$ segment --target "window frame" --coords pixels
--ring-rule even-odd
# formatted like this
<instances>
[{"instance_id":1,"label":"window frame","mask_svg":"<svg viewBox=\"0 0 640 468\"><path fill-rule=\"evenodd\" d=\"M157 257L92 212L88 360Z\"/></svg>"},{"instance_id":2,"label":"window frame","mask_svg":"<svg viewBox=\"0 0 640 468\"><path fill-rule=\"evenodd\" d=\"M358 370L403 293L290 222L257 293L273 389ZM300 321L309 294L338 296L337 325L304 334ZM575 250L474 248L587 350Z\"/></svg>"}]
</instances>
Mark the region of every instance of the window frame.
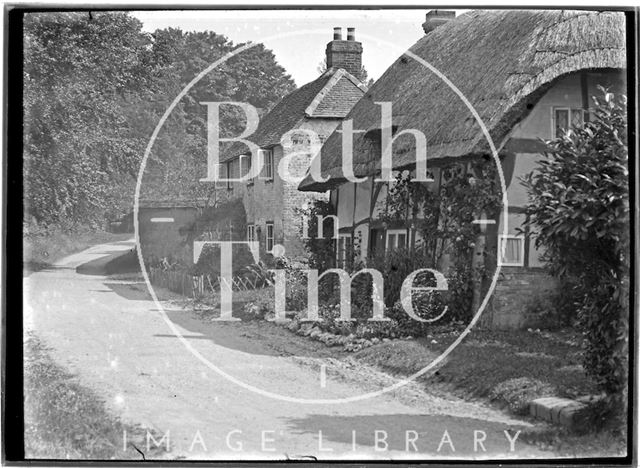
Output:
<instances>
[{"instance_id":1,"label":"window frame","mask_svg":"<svg viewBox=\"0 0 640 468\"><path fill-rule=\"evenodd\" d=\"M525 267L525 236L512 234L506 235L500 234L498 237L498 266L502 266ZM504 240L508 240L510 239L515 239L520 241L520 254L521 262L516 263L512 262L504 263L502 256L502 247Z\"/></svg>"},{"instance_id":2,"label":"window frame","mask_svg":"<svg viewBox=\"0 0 640 468\"><path fill-rule=\"evenodd\" d=\"M564 130L569 130L574 128L573 122L574 118L574 113L578 113L582 114L582 125L589 121L588 114L589 116L589 109L586 109L577 107L555 106L551 106L551 136L553 140L559 137L556 131L557 127L556 122L557 121L556 114L557 111L567 111L567 122L569 127Z\"/></svg>"},{"instance_id":3,"label":"window frame","mask_svg":"<svg viewBox=\"0 0 640 468\"><path fill-rule=\"evenodd\" d=\"M226 169L226 179L227 177L226 186L227 190L232 190L232 183L229 179L232 177L231 172L232 160L230 160L225 163Z\"/></svg>"},{"instance_id":4,"label":"window frame","mask_svg":"<svg viewBox=\"0 0 640 468\"><path fill-rule=\"evenodd\" d=\"M263 167L259 179L264 181L269 182L274 180L274 153L273 149L260 149L262 157ZM267 175L267 169L269 169L269 175ZM269 162L269 164L266 163Z\"/></svg>"},{"instance_id":5,"label":"window frame","mask_svg":"<svg viewBox=\"0 0 640 468\"><path fill-rule=\"evenodd\" d=\"M256 235L255 224L247 224L247 228L246 239L249 242L255 242L256 240Z\"/></svg>"},{"instance_id":6,"label":"window frame","mask_svg":"<svg viewBox=\"0 0 640 468\"><path fill-rule=\"evenodd\" d=\"M405 249L409 247L410 232L406 229L387 229L385 235L385 251L391 250L389 247L389 242L390 236L394 236L394 239L396 239L396 245L400 235L405 235L405 240L404 247ZM397 245L392 248L394 249L401 248Z\"/></svg>"},{"instance_id":7,"label":"window frame","mask_svg":"<svg viewBox=\"0 0 640 468\"><path fill-rule=\"evenodd\" d=\"M265 242L266 252L271 254L275 245L275 227L273 222L267 222L265 225ZM271 248L269 248L269 242L271 242ZM271 237L269 234L270 229L271 231Z\"/></svg>"},{"instance_id":8,"label":"window frame","mask_svg":"<svg viewBox=\"0 0 640 468\"><path fill-rule=\"evenodd\" d=\"M244 154L239 156L239 177L242 177L246 175L251 171L252 163L252 158L251 154ZM253 178L249 178L247 181L248 186L253 184ZM246 167L246 171L243 170L245 165Z\"/></svg>"},{"instance_id":9,"label":"window frame","mask_svg":"<svg viewBox=\"0 0 640 468\"><path fill-rule=\"evenodd\" d=\"M228 178L227 177L227 164L223 162L218 164L218 179ZM219 189L221 190L227 188L227 186L228 182L220 181L222 180L217 180L214 185L215 189Z\"/></svg>"}]
</instances>

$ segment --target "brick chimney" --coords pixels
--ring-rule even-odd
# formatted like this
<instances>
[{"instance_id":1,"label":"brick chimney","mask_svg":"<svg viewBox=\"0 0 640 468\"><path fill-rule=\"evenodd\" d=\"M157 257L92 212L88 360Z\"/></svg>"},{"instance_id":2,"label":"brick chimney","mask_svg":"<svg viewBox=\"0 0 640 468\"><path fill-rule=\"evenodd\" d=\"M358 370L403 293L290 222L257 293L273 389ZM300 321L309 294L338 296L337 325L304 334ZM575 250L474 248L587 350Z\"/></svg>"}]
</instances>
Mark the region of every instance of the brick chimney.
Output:
<instances>
[{"instance_id":1,"label":"brick chimney","mask_svg":"<svg viewBox=\"0 0 640 468\"><path fill-rule=\"evenodd\" d=\"M327 44L326 55L327 69L332 68L342 68L357 78L361 80L362 58L362 43L355 41L355 28L347 28L347 40L342 40L342 28L336 27L334 30L334 37L332 41Z\"/></svg>"},{"instance_id":2,"label":"brick chimney","mask_svg":"<svg viewBox=\"0 0 640 468\"><path fill-rule=\"evenodd\" d=\"M422 25L425 34L427 34L443 24L455 18L455 12L450 10L430 10L426 15L426 21Z\"/></svg>"}]
</instances>

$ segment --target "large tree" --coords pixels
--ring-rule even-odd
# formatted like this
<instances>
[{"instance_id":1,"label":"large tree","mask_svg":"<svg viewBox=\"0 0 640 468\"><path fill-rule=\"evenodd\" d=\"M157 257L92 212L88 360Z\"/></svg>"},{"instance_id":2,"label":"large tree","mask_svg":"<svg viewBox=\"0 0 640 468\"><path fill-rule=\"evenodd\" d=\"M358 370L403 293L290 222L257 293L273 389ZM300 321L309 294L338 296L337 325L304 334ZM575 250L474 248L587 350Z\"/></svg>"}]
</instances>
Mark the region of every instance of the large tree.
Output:
<instances>
[{"instance_id":1,"label":"large tree","mask_svg":"<svg viewBox=\"0 0 640 468\"><path fill-rule=\"evenodd\" d=\"M171 114L159 135L145 174L142 194L146 198L191 199L205 199L210 205L226 195L226 190L219 191L211 184L203 184L198 181L207 174L206 161L207 148L206 129L206 107L200 102L229 101L248 103L257 108L260 115L268 111L285 95L295 88L293 81L276 61L273 53L261 44L257 44L230 58L203 77L189 92ZM223 36L212 32L184 32L178 29L170 28L156 31L153 35L155 53L172 65L163 75L165 94L160 100L166 107L190 81L210 65L244 44L235 44ZM235 106L221 106L221 136L237 135L244 129L246 122L243 112Z\"/></svg>"},{"instance_id":2,"label":"large tree","mask_svg":"<svg viewBox=\"0 0 640 468\"><path fill-rule=\"evenodd\" d=\"M27 215L44 224L79 221L89 223L98 221L109 208L119 204L124 183L123 174L130 175L135 173L142 146L141 138L132 129L123 110L147 99L154 90L153 72L159 66L150 48L150 38L141 32L141 22L123 13L38 13L26 15L24 23L24 117L25 204Z\"/></svg>"},{"instance_id":3,"label":"large tree","mask_svg":"<svg viewBox=\"0 0 640 468\"><path fill-rule=\"evenodd\" d=\"M185 85L210 64L238 47L223 36L211 32L185 33L177 29L158 30L153 34L143 33L141 22L125 13L88 13L42 13L26 14L24 24L24 121L25 205L27 218L44 225L98 224L131 208L136 177L144 150L154 128L170 103ZM196 182L205 173L206 147L206 116L201 101L235 101L248 102L264 111L270 108L285 94L294 88L292 80L277 63L272 52L259 44L233 58L201 80L183 100L172 114L154 147L148 181L157 183L151 196L192 197L210 193L212 188ZM222 116L224 131L231 133L238 132L244 125L243 117L236 109L227 108Z\"/></svg>"}]
</instances>

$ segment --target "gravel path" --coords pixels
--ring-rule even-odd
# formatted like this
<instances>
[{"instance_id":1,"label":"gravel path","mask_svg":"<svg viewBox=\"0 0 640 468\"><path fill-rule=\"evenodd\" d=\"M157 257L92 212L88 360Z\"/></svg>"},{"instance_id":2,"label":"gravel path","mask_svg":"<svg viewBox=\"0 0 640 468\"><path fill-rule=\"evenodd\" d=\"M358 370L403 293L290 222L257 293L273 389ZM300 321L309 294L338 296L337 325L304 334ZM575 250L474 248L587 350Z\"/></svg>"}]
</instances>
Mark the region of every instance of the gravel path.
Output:
<instances>
[{"instance_id":1,"label":"gravel path","mask_svg":"<svg viewBox=\"0 0 640 468\"><path fill-rule=\"evenodd\" d=\"M144 283L100 275L100 268L86 268L104 263L104 256L118 255L134 246L132 240L96 246L58 262L53 268L38 272L24 279L25 303L24 317L25 333L33 332L51 348L54 359L79 376L80 381L103 396L110 410L127 422L144 425L157 441L167 433L171 450L165 454L169 458L210 459L279 459L313 457L320 459L463 458L548 457L552 455L515 439L512 452L508 437L531 425L484 406L455 399L432 396L413 385L371 399L341 404L303 404L266 397L264 392L275 393L290 399L341 399L375 391L394 382L393 378L347 359L335 359L335 353L318 343L297 336L277 326L260 322L223 323L207 321L169 301L163 302L166 319L147 293ZM237 380L261 390L261 395L225 378L194 356L194 352ZM167 321L181 334L191 350L174 334Z\"/></svg>"}]
</instances>

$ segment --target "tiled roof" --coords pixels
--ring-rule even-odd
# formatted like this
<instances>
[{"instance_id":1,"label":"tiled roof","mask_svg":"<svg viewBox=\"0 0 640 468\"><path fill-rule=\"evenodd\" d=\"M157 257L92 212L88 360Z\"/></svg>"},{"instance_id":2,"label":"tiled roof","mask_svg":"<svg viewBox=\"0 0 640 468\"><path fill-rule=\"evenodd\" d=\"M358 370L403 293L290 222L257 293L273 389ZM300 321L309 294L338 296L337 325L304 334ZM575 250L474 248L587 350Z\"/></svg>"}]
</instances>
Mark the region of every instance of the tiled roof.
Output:
<instances>
[{"instance_id":1,"label":"tiled roof","mask_svg":"<svg viewBox=\"0 0 640 468\"><path fill-rule=\"evenodd\" d=\"M366 91L366 87L360 83L357 79L344 70L331 68L316 79L284 97L271 111L262 117L256 132L247 138L261 147L269 147L279 144L283 134L297 127L304 118L343 118L351 109ZM239 155L247 152L247 147L240 143L233 143L220 157L220 162L225 162Z\"/></svg>"}]
</instances>

